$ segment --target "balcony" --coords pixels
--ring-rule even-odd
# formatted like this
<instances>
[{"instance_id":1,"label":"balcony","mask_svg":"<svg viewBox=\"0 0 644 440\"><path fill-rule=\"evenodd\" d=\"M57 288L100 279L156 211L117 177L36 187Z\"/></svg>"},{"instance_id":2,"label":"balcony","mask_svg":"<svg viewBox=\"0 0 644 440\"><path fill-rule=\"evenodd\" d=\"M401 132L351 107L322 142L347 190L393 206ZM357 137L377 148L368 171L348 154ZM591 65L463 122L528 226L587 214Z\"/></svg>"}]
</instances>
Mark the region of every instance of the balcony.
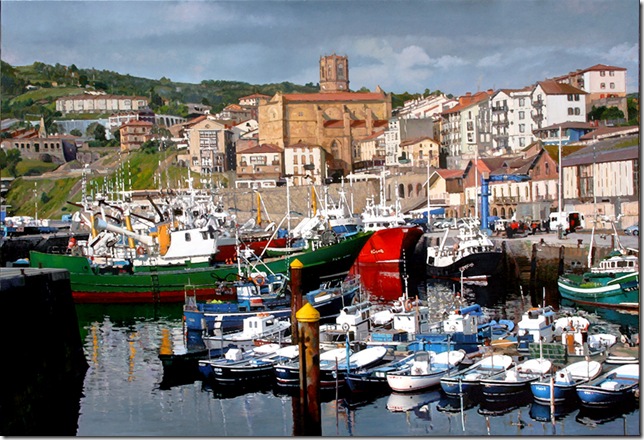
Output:
<instances>
[{"instance_id":1,"label":"balcony","mask_svg":"<svg viewBox=\"0 0 644 440\"><path fill-rule=\"evenodd\" d=\"M544 103L544 101L542 100L537 100L533 101L533 107L540 109L543 107Z\"/></svg>"},{"instance_id":2,"label":"balcony","mask_svg":"<svg viewBox=\"0 0 644 440\"><path fill-rule=\"evenodd\" d=\"M503 113L507 113L508 111L508 107L506 106L496 106L491 108L493 113L494 114Z\"/></svg>"},{"instance_id":3,"label":"balcony","mask_svg":"<svg viewBox=\"0 0 644 440\"><path fill-rule=\"evenodd\" d=\"M508 127L509 125L509 121L505 120L506 121L502 121L498 120L500 121L493 121L492 123L493 127Z\"/></svg>"}]
</instances>

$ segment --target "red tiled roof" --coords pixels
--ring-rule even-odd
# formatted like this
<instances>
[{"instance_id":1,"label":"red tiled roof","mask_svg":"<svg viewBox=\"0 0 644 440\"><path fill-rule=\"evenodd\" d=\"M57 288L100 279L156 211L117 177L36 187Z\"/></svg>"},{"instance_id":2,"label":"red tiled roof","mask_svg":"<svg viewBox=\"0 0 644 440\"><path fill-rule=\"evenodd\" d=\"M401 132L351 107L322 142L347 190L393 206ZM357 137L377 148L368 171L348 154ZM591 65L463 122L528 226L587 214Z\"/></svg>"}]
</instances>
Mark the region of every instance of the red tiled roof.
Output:
<instances>
[{"instance_id":1,"label":"red tiled roof","mask_svg":"<svg viewBox=\"0 0 644 440\"><path fill-rule=\"evenodd\" d=\"M478 92L474 94L467 94L459 97L459 104L454 107L443 112L443 114L447 114L456 113L461 111L474 105L479 103L488 98L494 93L490 91L484 91L482 92Z\"/></svg>"},{"instance_id":2,"label":"red tiled roof","mask_svg":"<svg viewBox=\"0 0 644 440\"><path fill-rule=\"evenodd\" d=\"M439 169L438 169L434 171L439 174L442 178L446 179L463 178L464 170Z\"/></svg>"},{"instance_id":3,"label":"red tiled roof","mask_svg":"<svg viewBox=\"0 0 644 440\"><path fill-rule=\"evenodd\" d=\"M253 94L239 98L240 101L243 100L259 98L261 99L262 98L270 99L272 97L270 96L258 93L254 93L256 94Z\"/></svg>"},{"instance_id":4,"label":"red tiled roof","mask_svg":"<svg viewBox=\"0 0 644 440\"><path fill-rule=\"evenodd\" d=\"M296 102L318 102L322 101L327 102L340 101L379 101L385 98L385 93L377 93L371 92L367 93L349 92L338 92L336 93L325 93L293 94L284 94L283 97L285 101Z\"/></svg>"},{"instance_id":5,"label":"red tiled roof","mask_svg":"<svg viewBox=\"0 0 644 440\"><path fill-rule=\"evenodd\" d=\"M587 94L588 93L569 84L564 83L560 83L554 80L549 80L545 81L541 81L537 83L543 90L546 94L553 95L583 94Z\"/></svg>"},{"instance_id":6,"label":"red tiled roof","mask_svg":"<svg viewBox=\"0 0 644 440\"><path fill-rule=\"evenodd\" d=\"M260 144L262 145L255 146L250 148L243 151L244 154L265 153L281 153L282 149L275 145L271 144Z\"/></svg>"},{"instance_id":7,"label":"red tiled roof","mask_svg":"<svg viewBox=\"0 0 644 440\"><path fill-rule=\"evenodd\" d=\"M135 126L146 126L150 127L153 126L153 123L147 121L139 120L132 120L121 125L120 127Z\"/></svg>"}]
</instances>

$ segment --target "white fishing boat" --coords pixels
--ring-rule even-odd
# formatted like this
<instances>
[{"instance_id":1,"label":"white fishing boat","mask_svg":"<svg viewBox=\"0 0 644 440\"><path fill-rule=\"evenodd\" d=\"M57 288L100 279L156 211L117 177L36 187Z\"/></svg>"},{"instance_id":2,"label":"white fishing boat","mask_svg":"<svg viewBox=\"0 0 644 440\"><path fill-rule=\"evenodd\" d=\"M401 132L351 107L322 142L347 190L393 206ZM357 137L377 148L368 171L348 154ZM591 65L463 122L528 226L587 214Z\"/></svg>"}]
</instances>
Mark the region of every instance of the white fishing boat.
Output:
<instances>
[{"instance_id":1,"label":"white fishing boat","mask_svg":"<svg viewBox=\"0 0 644 440\"><path fill-rule=\"evenodd\" d=\"M268 339L277 340L284 336L291 328L291 322L287 319L279 319L269 313L260 313L246 318L243 323L243 330L239 332L203 337L203 341L209 350L225 348L229 346L242 347L250 347L254 345L254 341L258 339Z\"/></svg>"},{"instance_id":2,"label":"white fishing boat","mask_svg":"<svg viewBox=\"0 0 644 440\"><path fill-rule=\"evenodd\" d=\"M432 387L438 385L441 379L444 375L458 367L465 357L465 351L461 350L453 350L440 353L436 353L429 351L419 351L415 353L413 362L408 370L391 372L387 373L387 381L392 390L400 392L412 392Z\"/></svg>"}]
</instances>

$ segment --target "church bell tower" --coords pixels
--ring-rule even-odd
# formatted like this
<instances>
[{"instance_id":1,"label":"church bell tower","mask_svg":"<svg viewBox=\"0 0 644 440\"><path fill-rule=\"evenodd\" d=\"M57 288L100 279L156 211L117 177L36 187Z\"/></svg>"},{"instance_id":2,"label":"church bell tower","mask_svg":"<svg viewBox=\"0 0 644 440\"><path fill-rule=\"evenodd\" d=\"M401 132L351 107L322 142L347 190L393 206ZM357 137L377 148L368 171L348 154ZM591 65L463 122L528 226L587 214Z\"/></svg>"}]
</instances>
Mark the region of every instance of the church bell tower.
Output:
<instances>
[{"instance_id":1,"label":"church bell tower","mask_svg":"<svg viewBox=\"0 0 644 440\"><path fill-rule=\"evenodd\" d=\"M347 56L341 56L333 54L321 57L320 60L320 93L349 92L349 83L348 60Z\"/></svg>"}]
</instances>

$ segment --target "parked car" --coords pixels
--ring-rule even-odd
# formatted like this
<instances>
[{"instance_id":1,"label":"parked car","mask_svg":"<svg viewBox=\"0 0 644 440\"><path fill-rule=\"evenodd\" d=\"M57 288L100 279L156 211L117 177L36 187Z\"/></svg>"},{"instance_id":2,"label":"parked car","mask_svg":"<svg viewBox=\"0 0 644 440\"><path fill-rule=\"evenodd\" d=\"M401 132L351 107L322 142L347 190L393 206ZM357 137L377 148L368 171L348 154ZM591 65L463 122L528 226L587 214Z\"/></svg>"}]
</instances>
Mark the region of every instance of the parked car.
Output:
<instances>
[{"instance_id":1,"label":"parked car","mask_svg":"<svg viewBox=\"0 0 644 440\"><path fill-rule=\"evenodd\" d=\"M632 225L624 229L624 233L627 235L639 236L639 225L637 224L633 225Z\"/></svg>"}]
</instances>

